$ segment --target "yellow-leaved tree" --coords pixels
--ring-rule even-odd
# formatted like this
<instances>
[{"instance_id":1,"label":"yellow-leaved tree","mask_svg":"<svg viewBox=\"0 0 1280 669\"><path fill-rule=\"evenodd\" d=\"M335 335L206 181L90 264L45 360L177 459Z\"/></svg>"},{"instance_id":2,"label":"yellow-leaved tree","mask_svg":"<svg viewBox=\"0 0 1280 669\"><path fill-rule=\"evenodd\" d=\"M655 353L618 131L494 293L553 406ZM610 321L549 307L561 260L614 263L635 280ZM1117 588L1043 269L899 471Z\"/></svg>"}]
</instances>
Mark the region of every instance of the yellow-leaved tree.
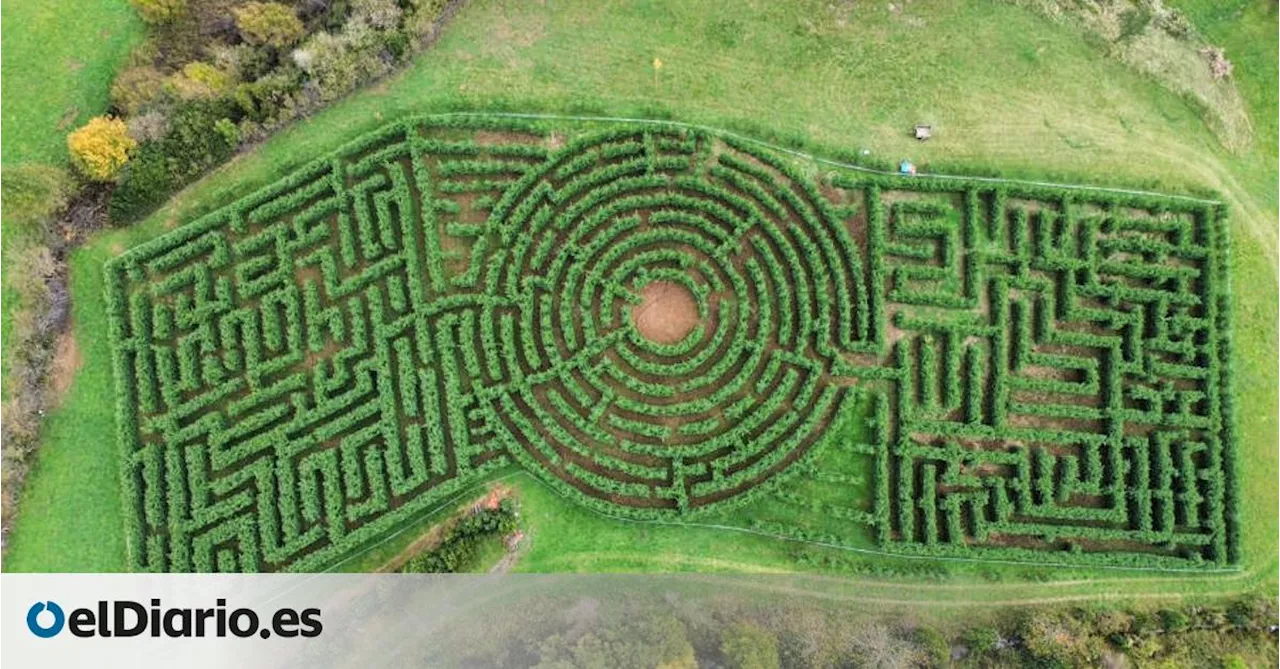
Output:
<instances>
[{"instance_id":1,"label":"yellow-leaved tree","mask_svg":"<svg viewBox=\"0 0 1280 669\"><path fill-rule=\"evenodd\" d=\"M131 152L137 147L137 142L128 135L127 127L124 121L113 117L100 116L92 119L84 126L71 133L67 140L72 164L87 178L94 181L105 182L114 180L129 159Z\"/></svg>"}]
</instances>

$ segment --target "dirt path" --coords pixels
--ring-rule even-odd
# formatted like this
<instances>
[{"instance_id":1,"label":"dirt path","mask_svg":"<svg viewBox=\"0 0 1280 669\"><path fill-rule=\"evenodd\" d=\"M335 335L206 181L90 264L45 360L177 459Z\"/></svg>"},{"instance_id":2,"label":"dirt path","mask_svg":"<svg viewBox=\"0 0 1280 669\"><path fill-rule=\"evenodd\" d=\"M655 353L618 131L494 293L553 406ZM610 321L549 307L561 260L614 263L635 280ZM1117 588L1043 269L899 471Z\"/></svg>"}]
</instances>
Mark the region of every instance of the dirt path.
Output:
<instances>
[{"instance_id":1,"label":"dirt path","mask_svg":"<svg viewBox=\"0 0 1280 669\"><path fill-rule=\"evenodd\" d=\"M507 574L528 550L530 539L523 531L517 530L514 534L503 538L506 550L502 558L489 569L488 573L495 574Z\"/></svg>"},{"instance_id":2,"label":"dirt path","mask_svg":"<svg viewBox=\"0 0 1280 669\"><path fill-rule=\"evenodd\" d=\"M990 600L978 599L973 600L959 599L932 600L928 599L904 599L892 597L877 597L860 594L844 594L833 591L774 585L758 579L754 582L742 582L750 587L777 594L810 597L832 601L865 603L890 606L921 607L988 607L1037 606L1086 601L1127 601L1171 599L1176 600L1186 599L1188 595L1176 591L1136 593L1123 591L1099 593ZM1226 597L1240 593L1232 590L1197 593L1194 597L1205 598Z\"/></svg>"},{"instance_id":3,"label":"dirt path","mask_svg":"<svg viewBox=\"0 0 1280 669\"><path fill-rule=\"evenodd\" d=\"M58 338L55 348L50 370L50 386L52 393L50 400L50 406L54 407L59 406L69 390L76 374L83 365L83 358L74 334L74 324L69 324L67 328Z\"/></svg>"},{"instance_id":4,"label":"dirt path","mask_svg":"<svg viewBox=\"0 0 1280 669\"><path fill-rule=\"evenodd\" d=\"M1177 589L1136 592L1130 586L1136 582L1157 583L1175 581L1179 579L1153 578L1149 579L1077 580L1040 583L939 584L872 580L762 569L749 565L721 560L629 554L617 554L620 559L670 566L728 568L732 573L708 574L709 578L747 576L733 582L747 588L783 595L812 597L841 602L861 602L893 606L959 607L979 606L983 607L1024 606L1100 600L1123 601L1225 597L1240 594L1238 589L1224 588L1190 594ZM1077 587L1091 584L1105 590L1044 595L1043 591L1059 587ZM1015 590L993 599L968 596L971 591L993 592ZM750 578L749 574L796 577L796 583L780 583L774 578ZM1218 578L1225 584L1248 575L1241 573ZM944 598L932 596L939 591L952 591ZM1016 594L1017 589L1028 590L1026 597Z\"/></svg>"}]
</instances>

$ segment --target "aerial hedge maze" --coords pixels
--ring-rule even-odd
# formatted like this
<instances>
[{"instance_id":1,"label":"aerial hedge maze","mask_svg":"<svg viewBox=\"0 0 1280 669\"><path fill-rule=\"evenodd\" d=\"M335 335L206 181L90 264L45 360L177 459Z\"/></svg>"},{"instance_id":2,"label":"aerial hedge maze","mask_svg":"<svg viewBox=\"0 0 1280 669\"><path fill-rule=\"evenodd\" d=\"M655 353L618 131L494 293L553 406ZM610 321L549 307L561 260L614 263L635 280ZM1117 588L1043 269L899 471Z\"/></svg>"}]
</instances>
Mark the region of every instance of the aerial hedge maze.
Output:
<instances>
[{"instance_id":1,"label":"aerial hedge maze","mask_svg":"<svg viewBox=\"0 0 1280 669\"><path fill-rule=\"evenodd\" d=\"M276 184L111 260L106 272L129 551L135 569L169 571L314 570L332 565L504 468L519 465L577 503L613 516L673 520L729 510L777 533L838 543L868 538L891 553L1151 567L1223 566L1239 560L1229 366L1225 223L1220 205L1186 198L963 180L886 177L827 167L735 137L669 125L539 123L457 115L409 120L379 130ZM751 518L754 504L809 505L833 531ZM804 498L815 483L827 491L821 500Z\"/></svg>"}]
</instances>

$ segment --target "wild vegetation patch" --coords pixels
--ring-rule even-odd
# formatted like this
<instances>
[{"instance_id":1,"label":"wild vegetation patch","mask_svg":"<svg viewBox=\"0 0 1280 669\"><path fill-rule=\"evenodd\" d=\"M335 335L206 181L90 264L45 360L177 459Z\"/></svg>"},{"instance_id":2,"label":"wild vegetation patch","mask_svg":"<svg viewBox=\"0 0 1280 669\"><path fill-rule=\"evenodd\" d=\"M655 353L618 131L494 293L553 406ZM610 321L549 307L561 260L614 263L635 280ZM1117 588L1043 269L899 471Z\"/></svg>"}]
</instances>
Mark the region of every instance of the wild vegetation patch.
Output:
<instances>
[{"instance_id":1,"label":"wild vegetation patch","mask_svg":"<svg viewBox=\"0 0 1280 669\"><path fill-rule=\"evenodd\" d=\"M1015 4L1026 6L1054 20L1071 22L1079 26L1091 40L1104 45L1109 54L1169 90L1185 98L1198 108L1207 124L1225 147L1236 154L1246 151L1254 141L1255 129L1244 99L1232 76L1233 66L1223 48L1209 43L1181 11L1162 0L1100 0L1085 2L1070 0L1008 0Z\"/></svg>"}]
</instances>

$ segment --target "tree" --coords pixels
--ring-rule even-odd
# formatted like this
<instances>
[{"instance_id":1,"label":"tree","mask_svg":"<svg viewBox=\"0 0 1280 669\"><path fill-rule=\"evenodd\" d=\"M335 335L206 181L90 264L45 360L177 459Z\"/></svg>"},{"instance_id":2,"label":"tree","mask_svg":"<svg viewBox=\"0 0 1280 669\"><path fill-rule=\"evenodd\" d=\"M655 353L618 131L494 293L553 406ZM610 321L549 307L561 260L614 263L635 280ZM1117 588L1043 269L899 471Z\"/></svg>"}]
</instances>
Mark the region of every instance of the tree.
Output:
<instances>
[{"instance_id":1,"label":"tree","mask_svg":"<svg viewBox=\"0 0 1280 669\"><path fill-rule=\"evenodd\" d=\"M186 0L129 0L133 6L146 23L155 25L166 23L173 20L184 12L186 8Z\"/></svg>"},{"instance_id":2,"label":"tree","mask_svg":"<svg viewBox=\"0 0 1280 669\"><path fill-rule=\"evenodd\" d=\"M772 634L751 623L739 623L728 628L723 634L721 648L729 667L736 669L777 669L780 665L777 638Z\"/></svg>"},{"instance_id":3,"label":"tree","mask_svg":"<svg viewBox=\"0 0 1280 669\"><path fill-rule=\"evenodd\" d=\"M106 182L113 181L130 158L130 155L137 146L137 142L129 136L125 122L113 117L100 116L92 119L83 127L71 133L67 140L72 163L84 176L93 181Z\"/></svg>"},{"instance_id":4,"label":"tree","mask_svg":"<svg viewBox=\"0 0 1280 669\"><path fill-rule=\"evenodd\" d=\"M144 65L125 69L118 74L111 87L111 99L117 110L128 116L133 116L158 99L164 92L166 77L154 67Z\"/></svg>"},{"instance_id":5,"label":"tree","mask_svg":"<svg viewBox=\"0 0 1280 669\"><path fill-rule=\"evenodd\" d=\"M282 4L274 2L251 2L233 10L237 27L244 39L252 44L265 45L279 48L291 45L303 36L305 28L292 9Z\"/></svg>"}]
</instances>

